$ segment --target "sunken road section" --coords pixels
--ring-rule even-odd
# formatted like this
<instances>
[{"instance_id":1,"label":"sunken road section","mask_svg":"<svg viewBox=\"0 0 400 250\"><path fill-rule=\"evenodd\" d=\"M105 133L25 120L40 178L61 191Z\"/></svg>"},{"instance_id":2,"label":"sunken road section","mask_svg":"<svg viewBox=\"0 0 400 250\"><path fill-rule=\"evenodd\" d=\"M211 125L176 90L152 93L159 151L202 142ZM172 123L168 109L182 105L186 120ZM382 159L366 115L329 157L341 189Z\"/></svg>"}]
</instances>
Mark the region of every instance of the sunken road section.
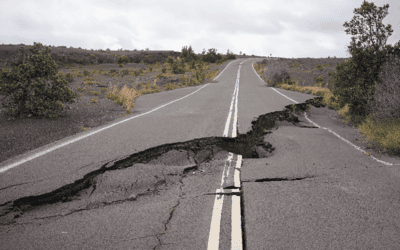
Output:
<instances>
[{"instance_id":1,"label":"sunken road section","mask_svg":"<svg viewBox=\"0 0 400 250\"><path fill-rule=\"evenodd\" d=\"M219 154L224 154L230 152L241 155L245 158L263 158L271 156L275 148L269 143L264 141L264 134L272 133L271 129L276 127L277 122L289 122L296 126L302 126L298 118L300 114L306 111L310 105L317 107L324 106L321 102L323 97L318 97L309 100L305 103L289 105L282 111L278 111L262 115L252 122L252 129L245 134L239 134L236 138L218 137L212 137L196 139L184 142L166 144L135 153L119 160L110 161L104 164L98 169L87 174L82 178L48 193L39 195L20 198L0 205L0 225L11 224L15 222L15 218L19 218L26 212L51 204L77 201L90 200L90 204L86 206L83 210L100 207L95 204L104 204L104 197L93 195L100 190L107 193L107 204L113 204L129 200L133 200L142 195L147 195L170 182L179 181L189 172L203 168L210 162L217 158ZM154 174L153 166L161 166L170 178L160 178ZM115 183L124 183L123 192L114 188L122 189ZM115 174L122 170L119 174L112 176L113 170Z\"/></svg>"}]
</instances>

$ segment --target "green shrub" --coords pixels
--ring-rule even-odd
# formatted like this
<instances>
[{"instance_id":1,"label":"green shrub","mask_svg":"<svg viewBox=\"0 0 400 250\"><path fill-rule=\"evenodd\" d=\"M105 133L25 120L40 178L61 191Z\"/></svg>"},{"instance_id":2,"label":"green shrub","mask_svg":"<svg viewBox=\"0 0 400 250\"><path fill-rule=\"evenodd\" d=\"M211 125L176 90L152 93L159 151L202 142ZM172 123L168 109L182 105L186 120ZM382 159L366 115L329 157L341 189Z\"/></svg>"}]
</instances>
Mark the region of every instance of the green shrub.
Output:
<instances>
[{"instance_id":1,"label":"green shrub","mask_svg":"<svg viewBox=\"0 0 400 250\"><path fill-rule=\"evenodd\" d=\"M50 55L51 49L43 47L42 43L34 43L34 45L29 47L30 53L26 53L22 48L19 50L18 57L11 61L9 60L6 67L9 63L12 68L0 69L0 91L6 95L6 100L1 103L6 109L5 115L16 117L20 117L30 114L34 116L53 118L58 117L57 111L62 111L64 107L63 103L73 103L78 94L73 92L68 86L68 83L64 76L58 73L59 66L55 62Z\"/></svg>"},{"instance_id":2,"label":"green shrub","mask_svg":"<svg viewBox=\"0 0 400 250\"><path fill-rule=\"evenodd\" d=\"M296 81L289 78L290 79L286 79L284 82L285 84L292 85L296 85L299 83L297 82Z\"/></svg>"},{"instance_id":3,"label":"green shrub","mask_svg":"<svg viewBox=\"0 0 400 250\"><path fill-rule=\"evenodd\" d=\"M132 60L133 63L140 63L141 62L141 58L139 57L134 57Z\"/></svg>"},{"instance_id":4,"label":"green shrub","mask_svg":"<svg viewBox=\"0 0 400 250\"><path fill-rule=\"evenodd\" d=\"M201 83L201 81L202 83L205 77L205 74L200 70L196 70L195 77L197 80L197 81Z\"/></svg>"},{"instance_id":5,"label":"green shrub","mask_svg":"<svg viewBox=\"0 0 400 250\"><path fill-rule=\"evenodd\" d=\"M174 58L171 56L169 56L167 60L167 63L171 65L174 63Z\"/></svg>"},{"instance_id":6,"label":"green shrub","mask_svg":"<svg viewBox=\"0 0 400 250\"><path fill-rule=\"evenodd\" d=\"M137 76L139 76L143 74L143 70L141 69L137 70L139 71L134 71L134 75Z\"/></svg>"},{"instance_id":7,"label":"green shrub","mask_svg":"<svg viewBox=\"0 0 400 250\"><path fill-rule=\"evenodd\" d=\"M119 76L120 74L118 70L114 69L110 69L109 71L109 75L112 76Z\"/></svg>"},{"instance_id":8,"label":"green shrub","mask_svg":"<svg viewBox=\"0 0 400 250\"><path fill-rule=\"evenodd\" d=\"M152 64L156 62L156 58L151 55L147 55L147 57L146 55L143 61L145 64Z\"/></svg>"},{"instance_id":9,"label":"green shrub","mask_svg":"<svg viewBox=\"0 0 400 250\"><path fill-rule=\"evenodd\" d=\"M236 59L236 57L233 53L229 53L231 54L227 55L226 59L228 60L232 60Z\"/></svg>"},{"instance_id":10,"label":"green shrub","mask_svg":"<svg viewBox=\"0 0 400 250\"><path fill-rule=\"evenodd\" d=\"M197 55L194 52L191 46L187 47L188 46L184 46L183 48L182 46L181 55L182 59L187 62L196 60L197 59Z\"/></svg>"},{"instance_id":11,"label":"green shrub","mask_svg":"<svg viewBox=\"0 0 400 250\"><path fill-rule=\"evenodd\" d=\"M126 64L131 62L131 60L128 56L124 55L120 56L122 57L119 57L117 62L120 64Z\"/></svg>"},{"instance_id":12,"label":"green shrub","mask_svg":"<svg viewBox=\"0 0 400 250\"><path fill-rule=\"evenodd\" d=\"M164 90L172 90L178 88L179 88L179 86L171 84L172 83L168 83L164 85Z\"/></svg>"},{"instance_id":13,"label":"green shrub","mask_svg":"<svg viewBox=\"0 0 400 250\"><path fill-rule=\"evenodd\" d=\"M213 48L212 48L208 50L207 54L203 55L201 59L202 61L211 63L215 63L217 61L222 59L222 55L218 53L217 54L217 49Z\"/></svg>"},{"instance_id":14,"label":"green shrub","mask_svg":"<svg viewBox=\"0 0 400 250\"><path fill-rule=\"evenodd\" d=\"M175 60L171 57L169 57L167 61L168 64L170 64L171 70L172 73L175 74L181 74L185 73L185 70L183 66L182 68L182 64L180 64L179 65L178 60Z\"/></svg>"},{"instance_id":15,"label":"green shrub","mask_svg":"<svg viewBox=\"0 0 400 250\"><path fill-rule=\"evenodd\" d=\"M321 75L317 77L315 76L313 76L314 81L316 86L321 87L322 87L322 86L324 82L324 77Z\"/></svg>"},{"instance_id":16,"label":"green shrub","mask_svg":"<svg viewBox=\"0 0 400 250\"><path fill-rule=\"evenodd\" d=\"M86 91L86 88L77 87L77 89L75 90L80 91Z\"/></svg>"},{"instance_id":17,"label":"green shrub","mask_svg":"<svg viewBox=\"0 0 400 250\"><path fill-rule=\"evenodd\" d=\"M369 104L373 98L375 90L375 83L378 79L380 68L384 60L384 51L379 51L375 52L371 50L354 49L352 53L352 58L340 64L336 64L336 73L332 74L332 79L335 89L333 89L333 93L336 98L341 108L348 104L349 104L349 111L352 116L367 116L370 112L370 106Z\"/></svg>"},{"instance_id":18,"label":"green shrub","mask_svg":"<svg viewBox=\"0 0 400 250\"><path fill-rule=\"evenodd\" d=\"M65 76L66 80L68 83L72 83L74 80L73 76L69 73L68 72Z\"/></svg>"}]
</instances>

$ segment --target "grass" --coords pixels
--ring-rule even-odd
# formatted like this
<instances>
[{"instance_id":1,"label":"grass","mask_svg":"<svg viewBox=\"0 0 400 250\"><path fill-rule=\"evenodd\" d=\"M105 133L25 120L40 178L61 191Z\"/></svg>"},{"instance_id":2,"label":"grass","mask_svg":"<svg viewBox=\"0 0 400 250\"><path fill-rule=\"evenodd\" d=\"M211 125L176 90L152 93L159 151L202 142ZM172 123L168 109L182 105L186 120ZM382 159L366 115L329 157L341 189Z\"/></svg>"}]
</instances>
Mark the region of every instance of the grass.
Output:
<instances>
[{"instance_id":1,"label":"grass","mask_svg":"<svg viewBox=\"0 0 400 250\"><path fill-rule=\"evenodd\" d=\"M90 53L86 50L81 49L58 47L52 47L52 57L62 66L59 73L68 77L70 83L74 82L79 84L73 90L80 92L83 95L95 96L99 97L102 96L122 106L126 109L126 115L131 113L134 101L138 96L190 86L198 85L210 81L220 72L211 68L219 65L196 61L194 65L187 63L183 63L181 59L175 55L173 51L160 53L148 51L144 52L132 51L91 51ZM10 57L17 52L19 46L13 46L2 46L0 49L0 56L5 58ZM175 56L174 62L184 69L185 74L176 74L172 73L172 65L168 64L166 59L171 55ZM92 98L89 103L97 103L98 99ZM137 58L137 62L127 63L129 57L134 62ZM63 64L66 60L70 64ZM141 61L145 63L136 63ZM94 63L91 65L86 63Z\"/></svg>"},{"instance_id":2,"label":"grass","mask_svg":"<svg viewBox=\"0 0 400 250\"><path fill-rule=\"evenodd\" d=\"M126 115L130 114L134 106L134 102L137 97L144 95L185 87L198 85L210 81L218 75L220 71L211 68L218 66L215 64L197 62L193 69L189 63L182 63L179 57L175 60L184 70L185 74L173 74L171 66L167 63L157 63L145 65L139 65L134 63L124 64L123 69L119 69L112 64L95 66L77 67L68 67L62 70L62 74L68 75L78 81L82 81L76 89L78 91L87 94L97 96L104 94L104 97L112 101L126 109ZM95 98L89 102L96 103Z\"/></svg>"},{"instance_id":3,"label":"grass","mask_svg":"<svg viewBox=\"0 0 400 250\"><path fill-rule=\"evenodd\" d=\"M134 88L129 88L125 86L120 90L117 89L119 88L115 85L111 87L106 96L107 99L112 100L119 105L120 105L127 109L126 114L130 114L134 106L133 104L136 97L140 96L140 93Z\"/></svg>"},{"instance_id":4,"label":"grass","mask_svg":"<svg viewBox=\"0 0 400 250\"><path fill-rule=\"evenodd\" d=\"M372 147L380 153L388 153L392 155L400 155L400 121L397 119L389 119L385 121L378 121L370 116L363 119L359 117L350 117L348 104L341 108L336 102L331 90L335 88L329 80L329 72L335 71L335 64L343 61L347 59L327 58L329 59L279 59L275 61L269 62L265 60L259 63L255 63L254 67L259 75L272 86L288 90L315 95L323 97L323 102L328 108L336 110L341 117L343 122L348 123L352 123L352 121L361 121L353 124L357 126L368 147ZM272 82L274 74L282 72L282 70L286 70L290 76L289 81L276 82Z\"/></svg>"},{"instance_id":5,"label":"grass","mask_svg":"<svg viewBox=\"0 0 400 250\"><path fill-rule=\"evenodd\" d=\"M369 116L361 123L358 127L360 131L371 146L371 148L373 144L376 148L382 148L384 152L395 155L400 155L400 120L395 120L391 121L389 120L382 122L378 122Z\"/></svg>"},{"instance_id":6,"label":"grass","mask_svg":"<svg viewBox=\"0 0 400 250\"><path fill-rule=\"evenodd\" d=\"M192 80L188 84L180 82L181 74L171 74L171 67L163 62L170 56L176 57L181 53L172 51L168 52L144 51L117 51L118 58L103 51L74 50L72 55L72 49L65 48L57 49L52 47L54 52L60 56L56 61L58 65L63 65L59 70L59 74L67 75L68 88L80 94L75 103L65 104L64 109L57 119L37 119L33 117L14 118L6 117L0 103L0 132L2 136L2 143L0 143L0 162L4 161L28 151L62 139L92 128L106 124L133 112L135 98L141 95L163 91L167 91L187 86L201 84ZM193 80L198 75L199 79L203 79L202 84L209 82L219 73L220 65L196 62L196 69L184 64L186 77ZM4 61L17 54L19 46L15 45L0 45L0 68L4 67ZM133 60L142 59L135 62L123 64L120 68L118 60L125 53ZM98 63L88 64L86 59L92 57L92 53L98 59ZM104 61L100 64L100 59L107 59L108 56L110 61ZM64 52L66 61L61 59ZM0 92L0 100L4 97ZM143 58L148 55L152 55L152 57ZM67 60L69 64L65 64Z\"/></svg>"}]
</instances>

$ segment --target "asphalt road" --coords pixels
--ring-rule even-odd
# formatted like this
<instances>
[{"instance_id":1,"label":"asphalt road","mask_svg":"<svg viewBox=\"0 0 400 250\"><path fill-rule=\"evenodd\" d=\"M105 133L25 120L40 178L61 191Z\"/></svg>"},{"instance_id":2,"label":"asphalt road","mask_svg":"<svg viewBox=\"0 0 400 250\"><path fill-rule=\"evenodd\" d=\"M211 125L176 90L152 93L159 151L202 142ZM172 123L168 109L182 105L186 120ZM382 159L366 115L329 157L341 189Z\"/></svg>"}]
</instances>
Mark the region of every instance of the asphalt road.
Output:
<instances>
[{"instance_id":1,"label":"asphalt road","mask_svg":"<svg viewBox=\"0 0 400 250\"><path fill-rule=\"evenodd\" d=\"M231 62L214 82L204 85L147 95L137 99L134 113L111 123L56 142L0 164L0 235L1 249L400 249L399 182L400 172L397 165L388 166L369 157L326 130L320 129L298 114L299 124L281 120L265 133L256 134L261 125L255 119L277 111L282 111L286 105L305 102L314 96L267 87L254 71L252 63L259 59L239 60ZM309 117L313 121L338 132L343 128L320 109L310 108ZM249 158L248 147L257 158ZM267 142L275 149L268 152Z\"/></svg>"}]
</instances>

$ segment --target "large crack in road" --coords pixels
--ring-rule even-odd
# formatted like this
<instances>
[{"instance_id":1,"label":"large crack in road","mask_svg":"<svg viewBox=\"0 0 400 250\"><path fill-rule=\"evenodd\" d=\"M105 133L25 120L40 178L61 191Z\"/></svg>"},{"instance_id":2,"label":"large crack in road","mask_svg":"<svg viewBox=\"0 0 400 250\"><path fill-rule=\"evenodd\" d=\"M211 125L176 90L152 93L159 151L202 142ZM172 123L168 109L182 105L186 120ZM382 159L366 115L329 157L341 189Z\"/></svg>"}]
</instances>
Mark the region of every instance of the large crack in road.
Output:
<instances>
[{"instance_id":1,"label":"large crack in road","mask_svg":"<svg viewBox=\"0 0 400 250\"><path fill-rule=\"evenodd\" d=\"M185 176L194 171L204 171L211 166L211 162L225 157L228 152L239 154L246 158L263 158L271 156L274 150L273 145L264 141L264 134L272 133L271 129L285 122L301 127L313 127L308 124L304 124L298 119L297 112L303 112L311 105L320 108L322 97L308 100L304 103L286 106L284 110L262 115L252 122L251 130L244 134L239 134L236 138L218 137L210 137L181 142L162 145L129 155L121 159L107 162L98 169L87 174L82 178L48 193L35 196L23 197L0 205L0 225L14 224L16 218L20 218L27 212L53 204L74 202L79 205L74 205L75 209L63 215L64 216L77 211L87 210L128 201L134 201L141 196L154 194L161 188L181 181ZM60 216L58 213L49 216Z\"/></svg>"}]
</instances>

